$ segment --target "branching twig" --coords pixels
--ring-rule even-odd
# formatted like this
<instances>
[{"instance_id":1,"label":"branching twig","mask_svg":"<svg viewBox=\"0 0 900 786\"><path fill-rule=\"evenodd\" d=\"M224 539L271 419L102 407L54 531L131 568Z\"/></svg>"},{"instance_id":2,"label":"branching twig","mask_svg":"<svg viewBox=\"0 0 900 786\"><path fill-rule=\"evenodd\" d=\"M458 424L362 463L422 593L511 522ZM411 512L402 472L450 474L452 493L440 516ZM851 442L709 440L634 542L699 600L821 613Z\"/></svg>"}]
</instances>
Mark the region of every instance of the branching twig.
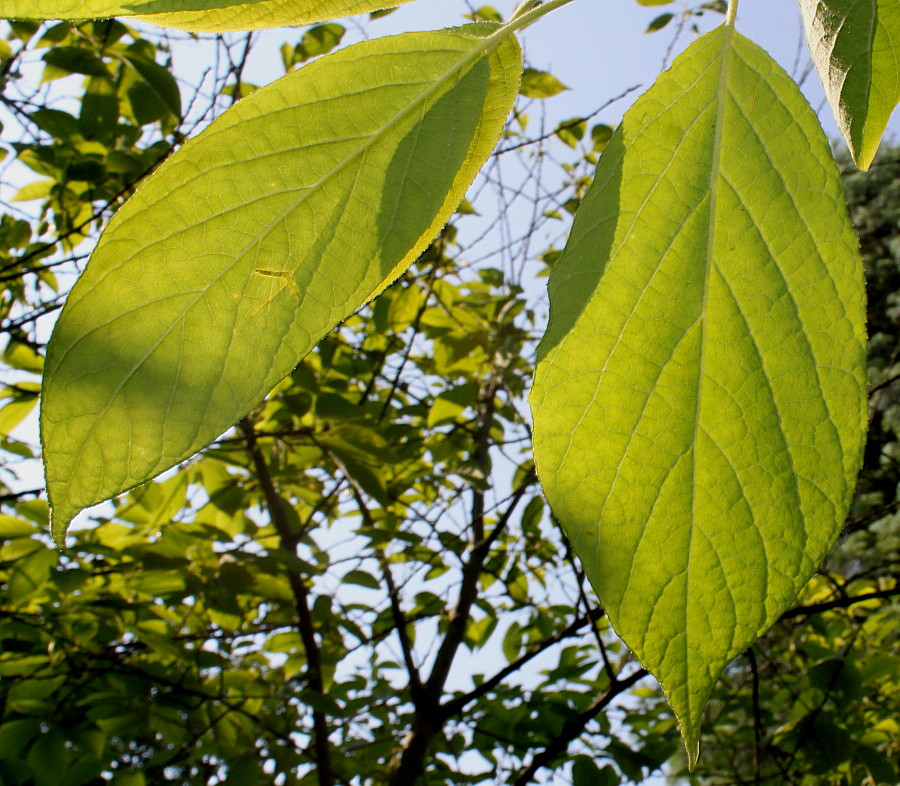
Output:
<instances>
[{"instance_id":1,"label":"branching twig","mask_svg":"<svg viewBox=\"0 0 900 786\"><path fill-rule=\"evenodd\" d=\"M627 677L618 679L608 690L585 710L565 723L556 738L547 746L533 757L530 763L512 783L515 786L527 786L540 769L550 764L567 750L569 745L581 735L588 723L610 704L614 699L649 673L645 669L640 668Z\"/></svg>"},{"instance_id":2,"label":"branching twig","mask_svg":"<svg viewBox=\"0 0 900 786\"><path fill-rule=\"evenodd\" d=\"M780 616L779 621L783 621L800 616L807 616L829 610L849 607L855 604L871 600L888 598L900 595L900 585L896 585L890 589L871 592L825 602L796 607L788 610Z\"/></svg>"},{"instance_id":3,"label":"branching twig","mask_svg":"<svg viewBox=\"0 0 900 786\"><path fill-rule=\"evenodd\" d=\"M277 490L266 460L258 445L253 424L248 417L240 421L240 427L245 436L247 449L253 463L258 481L262 490L270 520L278 535L282 549L292 555L296 555L300 534L292 531L284 510L284 504ZM298 629L306 654L309 689L317 693L324 694L320 648L316 639L315 627L310 608L309 593L303 578L296 570L288 569L287 574L295 602L295 608L298 619ZM315 753L319 786L334 786L334 780L327 716L320 710L313 707L314 736L313 745Z\"/></svg>"}]
</instances>

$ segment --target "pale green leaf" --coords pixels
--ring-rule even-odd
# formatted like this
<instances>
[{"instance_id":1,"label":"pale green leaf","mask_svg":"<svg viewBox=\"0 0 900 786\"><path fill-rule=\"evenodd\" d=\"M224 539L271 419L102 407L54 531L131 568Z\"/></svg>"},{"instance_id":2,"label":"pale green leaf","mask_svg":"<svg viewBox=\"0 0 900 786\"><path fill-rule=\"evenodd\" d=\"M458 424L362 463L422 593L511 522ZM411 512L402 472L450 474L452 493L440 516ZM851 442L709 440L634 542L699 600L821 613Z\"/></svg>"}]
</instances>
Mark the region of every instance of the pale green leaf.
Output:
<instances>
[{"instance_id":1,"label":"pale green leaf","mask_svg":"<svg viewBox=\"0 0 900 786\"><path fill-rule=\"evenodd\" d=\"M543 99L551 97L569 89L553 75L548 72L541 71L526 67L523 72L521 80L520 93L528 98Z\"/></svg>"},{"instance_id":2,"label":"pale green leaf","mask_svg":"<svg viewBox=\"0 0 900 786\"><path fill-rule=\"evenodd\" d=\"M840 129L859 169L867 170L873 159L892 113L900 100L900 2L896 0L800 0L810 51Z\"/></svg>"},{"instance_id":3,"label":"pale green leaf","mask_svg":"<svg viewBox=\"0 0 900 786\"><path fill-rule=\"evenodd\" d=\"M192 455L236 422L300 361L323 335L395 279L420 254L450 216L497 141L516 94L522 63L514 37L482 38L469 29L409 34L366 42L320 59L247 97L169 159L113 218L63 309L48 348L41 419L47 489L54 508L53 533L59 541L77 511L137 485Z\"/></svg>"},{"instance_id":4,"label":"pale green leaf","mask_svg":"<svg viewBox=\"0 0 900 786\"><path fill-rule=\"evenodd\" d=\"M692 764L696 759L701 712L720 671L773 623L795 597L839 534L853 490L866 429L865 302L862 265L844 203L841 183L819 122L793 82L762 50L727 26L697 40L632 108L606 148L563 255L550 274L551 321L540 350L532 400L537 468L550 504L566 529L616 631L660 681L680 722Z\"/></svg>"},{"instance_id":5,"label":"pale green leaf","mask_svg":"<svg viewBox=\"0 0 900 786\"><path fill-rule=\"evenodd\" d=\"M12 19L87 19L120 16L130 17L162 26L194 31L218 32L304 25L380 9L387 5L400 5L412 0L0 0L0 17Z\"/></svg>"}]
</instances>

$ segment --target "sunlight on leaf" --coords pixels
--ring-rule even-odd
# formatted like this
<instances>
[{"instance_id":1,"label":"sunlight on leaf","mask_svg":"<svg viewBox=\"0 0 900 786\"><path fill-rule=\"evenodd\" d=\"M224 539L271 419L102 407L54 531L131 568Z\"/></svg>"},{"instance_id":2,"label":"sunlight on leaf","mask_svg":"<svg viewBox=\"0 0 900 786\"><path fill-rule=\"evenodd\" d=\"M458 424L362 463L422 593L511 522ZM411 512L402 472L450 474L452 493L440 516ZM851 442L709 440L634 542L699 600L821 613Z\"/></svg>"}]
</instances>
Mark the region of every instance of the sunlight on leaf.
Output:
<instances>
[{"instance_id":1,"label":"sunlight on leaf","mask_svg":"<svg viewBox=\"0 0 900 786\"><path fill-rule=\"evenodd\" d=\"M727 26L698 39L629 111L602 156L594 182L575 221L569 243L550 277L551 320L541 345L532 398L538 475L618 634L660 681L679 720L691 763L696 762L701 714L720 671L771 625L796 596L839 534L854 486L866 428L864 275L834 162L816 117L790 78L760 49Z\"/></svg>"},{"instance_id":2,"label":"sunlight on leaf","mask_svg":"<svg viewBox=\"0 0 900 786\"><path fill-rule=\"evenodd\" d=\"M163 26L193 31L219 32L303 25L381 9L388 5L400 5L412 0L290 0L0 0L0 16L9 19L71 19L75 20L123 16Z\"/></svg>"},{"instance_id":3,"label":"sunlight on leaf","mask_svg":"<svg viewBox=\"0 0 900 786\"><path fill-rule=\"evenodd\" d=\"M810 51L838 125L859 168L867 171L873 159L892 113L900 100L900 3L894 0L800 0Z\"/></svg>"},{"instance_id":4,"label":"sunlight on leaf","mask_svg":"<svg viewBox=\"0 0 900 786\"><path fill-rule=\"evenodd\" d=\"M472 29L407 34L363 43L323 58L248 96L168 160L114 217L62 311L48 349L42 401L42 435L48 493L53 505L53 535L60 543L72 516L83 508L131 488L184 460L225 431L264 397L327 332L394 280L422 251L448 219L496 143L517 91L521 65L518 44L509 36L495 40L476 36Z\"/></svg>"}]
</instances>

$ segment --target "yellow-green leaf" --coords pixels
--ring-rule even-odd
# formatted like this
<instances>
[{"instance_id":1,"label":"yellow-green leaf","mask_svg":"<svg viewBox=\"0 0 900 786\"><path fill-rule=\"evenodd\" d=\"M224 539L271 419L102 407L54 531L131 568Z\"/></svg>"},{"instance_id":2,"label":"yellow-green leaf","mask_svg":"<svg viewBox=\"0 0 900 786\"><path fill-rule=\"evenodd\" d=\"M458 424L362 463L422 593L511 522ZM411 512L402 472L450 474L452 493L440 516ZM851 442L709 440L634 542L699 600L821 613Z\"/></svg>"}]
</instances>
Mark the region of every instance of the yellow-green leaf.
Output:
<instances>
[{"instance_id":1,"label":"yellow-green leaf","mask_svg":"<svg viewBox=\"0 0 900 786\"><path fill-rule=\"evenodd\" d=\"M303 25L380 9L387 5L400 5L412 0L0 0L0 17L11 19L86 19L122 16L167 27L196 31L220 32Z\"/></svg>"},{"instance_id":2,"label":"yellow-green leaf","mask_svg":"<svg viewBox=\"0 0 900 786\"><path fill-rule=\"evenodd\" d=\"M516 94L522 59L514 37L483 38L475 28L409 34L366 42L322 58L243 99L166 162L113 218L63 308L48 349L41 414L46 480L53 507L53 534L60 541L71 518L80 510L137 485L192 455L235 423L299 362L323 335L394 280L420 254L450 216L495 145Z\"/></svg>"},{"instance_id":3,"label":"yellow-green leaf","mask_svg":"<svg viewBox=\"0 0 900 786\"><path fill-rule=\"evenodd\" d=\"M900 100L900 2L896 0L800 0L810 51L841 132L859 169L867 170L873 159L892 113Z\"/></svg>"},{"instance_id":4,"label":"yellow-green leaf","mask_svg":"<svg viewBox=\"0 0 900 786\"><path fill-rule=\"evenodd\" d=\"M520 93L529 98L542 99L552 97L569 89L552 74L526 67L522 75L520 89Z\"/></svg>"},{"instance_id":5,"label":"yellow-green leaf","mask_svg":"<svg viewBox=\"0 0 900 786\"><path fill-rule=\"evenodd\" d=\"M535 457L540 480L619 635L660 681L681 724L691 764L696 760L702 709L721 670L773 623L798 593L835 540L847 513L866 431L865 300L862 263L846 211L839 176L817 119L794 83L768 55L728 26L697 40L629 111L601 157L595 180L577 215L567 247L550 275L551 322L540 348L533 394Z\"/></svg>"}]
</instances>

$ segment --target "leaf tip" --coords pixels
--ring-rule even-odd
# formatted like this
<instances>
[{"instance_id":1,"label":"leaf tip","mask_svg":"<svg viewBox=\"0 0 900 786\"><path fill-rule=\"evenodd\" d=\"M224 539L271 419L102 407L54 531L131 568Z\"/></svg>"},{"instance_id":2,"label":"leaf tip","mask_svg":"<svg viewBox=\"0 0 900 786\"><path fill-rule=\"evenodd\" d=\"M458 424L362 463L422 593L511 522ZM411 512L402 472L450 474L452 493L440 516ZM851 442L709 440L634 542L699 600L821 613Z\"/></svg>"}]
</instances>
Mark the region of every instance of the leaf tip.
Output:
<instances>
[{"instance_id":1,"label":"leaf tip","mask_svg":"<svg viewBox=\"0 0 900 786\"><path fill-rule=\"evenodd\" d=\"M694 727L689 728L685 725L681 725L682 737L684 743L688 761L688 771L693 772L698 761L699 755L699 735L697 731Z\"/></svg>"},{"instance_id":2,"label":"leaf tip","mask_svg":"<svg viewBox=\"0 0 900 786\"><path fill-rule=\"evenodd\" d=\"M74 509L69 504L58 505L54 504L53 484L47 480L45 473L45 485L48 504L49 522L52 539L58 550L65 551L65 542L66 536L72 521L80 511L79 507Z\"/></svg>"},{"instance_id":3,"label":"leaf tip","mask_svg":"<svg viewBox=\"0 0 900 786\"><path fill-rule=\"evenodd\" d=\"M851 155L856 166L861 172L867 172L872 164L876 151L857 150L851 146Z\"/></svg>"},{"instance_id":4,"label":"leaf tip","mask_svg":"<svg viewBox=\"0 0 900 786\"><path fill-rule=\"evenodd\" d=\"M57 549L61 551L65 549L65 538L71 521L71 517L59 516L57 512L51 505L50 510L50 520L51 534Z\"/></svg>"}]
</instances>

